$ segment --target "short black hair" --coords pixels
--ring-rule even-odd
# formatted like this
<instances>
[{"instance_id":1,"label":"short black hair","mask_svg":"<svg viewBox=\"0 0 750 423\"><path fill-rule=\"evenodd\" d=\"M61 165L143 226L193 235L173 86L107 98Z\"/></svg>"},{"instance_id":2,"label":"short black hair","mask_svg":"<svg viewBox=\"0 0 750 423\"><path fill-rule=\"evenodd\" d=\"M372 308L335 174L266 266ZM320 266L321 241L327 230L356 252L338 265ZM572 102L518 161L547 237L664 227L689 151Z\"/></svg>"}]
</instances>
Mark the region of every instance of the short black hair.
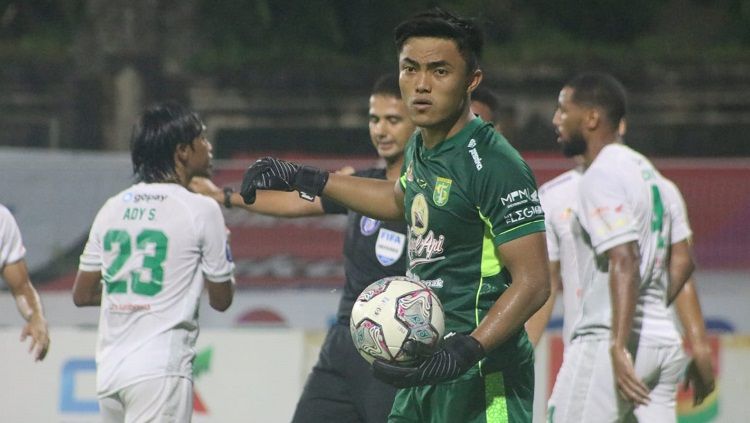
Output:
<instances>
[{"instance_id":1,"label":"short black hair","mask_svg":"<svg viewBox=\"0 0 750 423\"><path fill-rule=\"evenodd\" d=\"M204 131L205 127L199 116L178 103L170 101L149 106L142 114L134 126L130 142L133 170L136 181L150 183L171 181L176 179L174 155L178 145L185 144L190 144Z\"/></svg>"},{"instance_id":2,"label":"short black hair","mask_svg":"<svg viewBox=\"0 0 750 423\"><path fill-rule=\"evenodd\" d=\"M497 113L499 108L499 101L497 96L490 89L483 86L484 85L479 85L471 94L471 100L481 102L487 105L493 114Z\"/></svg>"},{"instance_id":3,"label":"short black hair","mask_svg":"<svg viewBox=\"0 0 750 423\"><path fill-rule=\"evenodd\" d=\"M456 44L467 65L467 71L472 72L478 69L483 45L483 35L476 23L472 20L459 17L440 8L437 7L417 14L400 23L394 30L394 38L398 53L402 50L404 44L410 37L433 37L453 40Z\"/></svg>"},{"instance_id":4,"label":"short black hair","mask_svg":"<svg viewBox=\"0 0 750 423\"><path fill-rule=\"evenodd\" d=\"M613 128L618 128L620 122L625 116L627 112L627 97L626 90L620 81L611 75L604 73L597 72L578 74L565 85L573 89L572 101L579 105L590 107L598 107L605 111L606 116Z\"/></svg>"},{"instance_id":5,"label":"short black hair","mask_svg":"<svg viewBox=\"0 0 750 423\"><path fill-rule=\"evenodd\" d=\"M381 76L377 79L371 91L371 95L378 95L389 96L401 99L401 93L399 85L399 79L398 74L394 73L389 73Z\"/></svg>"}]
</instances>

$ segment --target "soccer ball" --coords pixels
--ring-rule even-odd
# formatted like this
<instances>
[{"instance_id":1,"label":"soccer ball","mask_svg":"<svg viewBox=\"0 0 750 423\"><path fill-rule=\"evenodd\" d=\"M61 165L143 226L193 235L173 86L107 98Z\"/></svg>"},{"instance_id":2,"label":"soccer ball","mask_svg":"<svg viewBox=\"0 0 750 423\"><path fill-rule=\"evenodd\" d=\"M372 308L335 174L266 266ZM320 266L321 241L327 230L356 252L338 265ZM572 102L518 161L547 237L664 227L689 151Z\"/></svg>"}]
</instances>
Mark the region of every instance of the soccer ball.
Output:
<instances>
[{"instance_id":1,"label":"soccer ball","mask_svg":"<svg viewBox=\"0 0 750 423\"><path fill-rule=\"evenodd\" d=\"M407 340L412 339L435 348L442 338L444 331L444 312L439 299L431 289L421 282L401 276L380 279L364 289L355 302L352 311L350 321L350 330L355 346L360 354L370 363L376 359L405 364L418 359L401 348Z\"/></svg>"}]
</instances>

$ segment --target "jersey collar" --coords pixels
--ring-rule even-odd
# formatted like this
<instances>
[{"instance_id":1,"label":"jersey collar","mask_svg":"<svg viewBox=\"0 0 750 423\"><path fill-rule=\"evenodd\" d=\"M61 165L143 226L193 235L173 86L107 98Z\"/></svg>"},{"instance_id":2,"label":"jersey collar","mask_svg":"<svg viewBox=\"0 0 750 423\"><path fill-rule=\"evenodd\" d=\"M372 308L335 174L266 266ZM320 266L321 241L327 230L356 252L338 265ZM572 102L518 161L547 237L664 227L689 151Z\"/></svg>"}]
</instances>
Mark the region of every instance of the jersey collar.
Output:
<instances>
[{"instance_id":1,"label":"jersey collar","mask_svg":"<svg viewBox=\"0 0 750 423\"><path fill-rule=\"evenodd\" d=\"M428 158L440 155L451 150L477 130L486 124L480 118L476 117L467 123L459 132L437 144L434 148L428 149L424 147L421 131L417 131L417 137L419 152L422 158Z\"/></svg>"}]
</instances>

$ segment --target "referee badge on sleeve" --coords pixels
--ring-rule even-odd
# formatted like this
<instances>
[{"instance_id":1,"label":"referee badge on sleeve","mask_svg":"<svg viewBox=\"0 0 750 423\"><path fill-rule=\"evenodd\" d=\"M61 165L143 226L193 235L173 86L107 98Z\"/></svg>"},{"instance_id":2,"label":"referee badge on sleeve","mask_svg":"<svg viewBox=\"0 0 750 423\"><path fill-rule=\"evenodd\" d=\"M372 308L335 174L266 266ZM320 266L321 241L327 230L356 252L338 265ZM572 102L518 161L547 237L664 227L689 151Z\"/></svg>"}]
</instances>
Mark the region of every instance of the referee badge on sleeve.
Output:
<instances>
[{"instance_id":1,"label":"referee badge on sleeve","mask_svg":"<svg viewBox=\"0 0 750 423\"><path fill-rule=\"evenodd\" d=\"M375 251L378 261L384 266L390 266L399 260L403 252L406 239L406 235L383 228L381 228L378 234Z\"/></svg>"}]
</instances>

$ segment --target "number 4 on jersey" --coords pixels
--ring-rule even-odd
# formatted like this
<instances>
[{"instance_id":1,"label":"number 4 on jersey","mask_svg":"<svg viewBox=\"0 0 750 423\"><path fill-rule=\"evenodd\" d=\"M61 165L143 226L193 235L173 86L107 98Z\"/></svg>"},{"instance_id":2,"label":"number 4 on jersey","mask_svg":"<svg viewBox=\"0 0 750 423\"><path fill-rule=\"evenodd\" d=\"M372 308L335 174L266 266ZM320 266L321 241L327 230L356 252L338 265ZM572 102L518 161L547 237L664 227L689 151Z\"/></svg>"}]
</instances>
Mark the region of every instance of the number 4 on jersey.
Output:
<instances>
[{"instance_id":1,"label":"number 4 on jersey","mask_svg":"<svg viewBox=\"0 0 750 423\"><path fill-rule=\"evenodd\" d=\"M665 248L665 241L662 233L664 214L664 208L659 189L656 185L652 185L653 215L651 225L652 232L656 232L658 235L658 241L657 248Z\"/></svg>"}]
</instances>

